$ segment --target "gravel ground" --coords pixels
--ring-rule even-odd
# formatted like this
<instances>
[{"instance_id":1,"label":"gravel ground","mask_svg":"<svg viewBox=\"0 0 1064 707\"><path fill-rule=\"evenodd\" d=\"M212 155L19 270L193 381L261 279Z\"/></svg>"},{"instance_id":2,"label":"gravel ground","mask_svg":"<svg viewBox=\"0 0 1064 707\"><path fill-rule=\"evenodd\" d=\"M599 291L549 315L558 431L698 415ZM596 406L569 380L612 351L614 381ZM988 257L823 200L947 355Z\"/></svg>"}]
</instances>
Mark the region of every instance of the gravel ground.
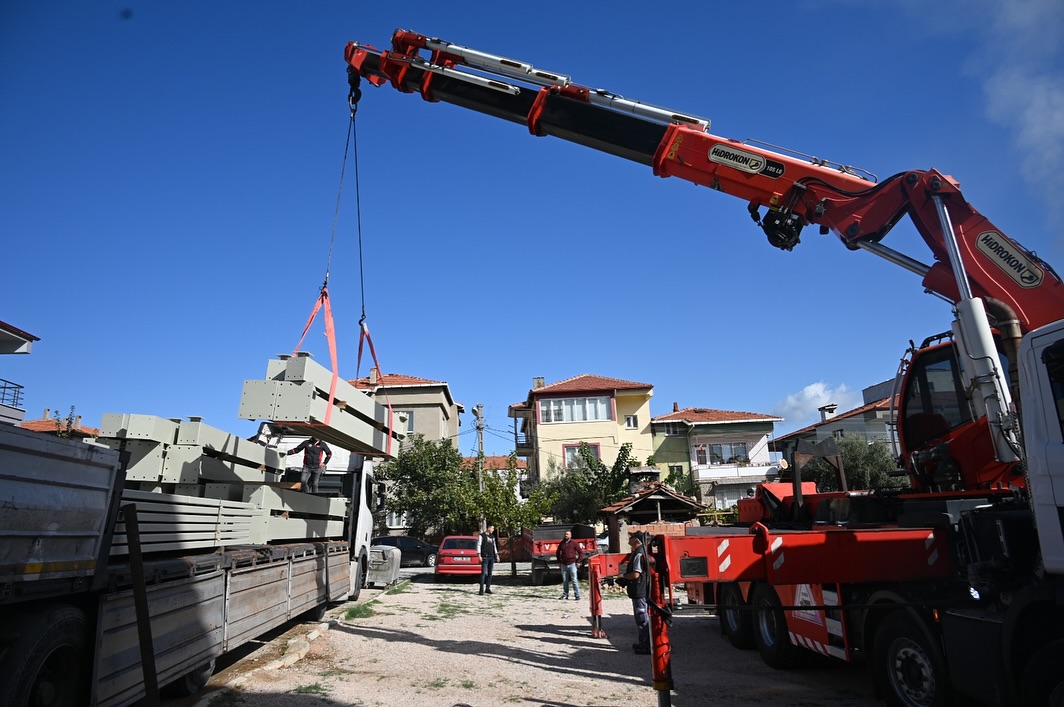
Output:
<instances>
[{"instance_id":1,"label":"gravel ground","mask_svg":"<svg viewBox=\"0 0 1064 707\"><path fill-rule=\"evenodd\" d=\"M742 705L864 707L877 705L865 670L836 663L815 663L799 671L779 672L765 666L755 651L737 651L720 636L716 617L689 606L677 611L671 631L674 691L664 697L652 688L650 659L631 652L636 633L629 600L621 593L606 596L602 621L609 638L592 638L586 588L581 601L560 601L559 584L531 587L525 574L511 577L505 569L497 574L494 595L478 596L475 582L435 583L427 573L357 604L370 614L362 618L345 618L351 603L331 612L328 628L315 624L300 625L215 677L198 703L202 707L257 706L380 705L478 707L509 704L554 707L641 705Z\"/></svg>"}]
</instances>

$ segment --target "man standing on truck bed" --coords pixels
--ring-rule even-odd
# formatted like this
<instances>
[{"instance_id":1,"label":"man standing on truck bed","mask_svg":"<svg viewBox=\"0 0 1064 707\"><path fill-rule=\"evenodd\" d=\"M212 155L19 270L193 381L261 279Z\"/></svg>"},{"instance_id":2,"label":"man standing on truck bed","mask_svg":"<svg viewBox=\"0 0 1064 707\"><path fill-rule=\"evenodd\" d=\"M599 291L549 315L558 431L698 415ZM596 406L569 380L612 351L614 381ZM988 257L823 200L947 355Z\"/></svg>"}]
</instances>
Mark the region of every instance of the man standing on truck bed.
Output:
<instances>
[{"instance_id":1,"label":"man standing on truck bed","mask_svg":"<svg viewBox=\"0 0 1064 707\"><path fill-rule=\"evenodd\" d=\"M301 490L308 493L316 493L321 475L331 458L331 450L326 443L312 436L302 442L297 446L284 454L293 455L300 451L304 452L303 464L301 472L300 483Z\"/></svg>"},{"instance_id":2,"label":"man standing on truck bed","mask_svg":"<svg viewBox=\"0 0 1064 707\"><path fill-rule=\"evenodd\" d=\"M583 560L583 549L579 544L572 541L572 530L566 530L562 539L555 553L561 568L563 587L563 591L559 599L566 601L569 597L569 584L571 580L576 601L580 600L580 589L578 579L578 564Z\"/></svg>"}]
</instances>

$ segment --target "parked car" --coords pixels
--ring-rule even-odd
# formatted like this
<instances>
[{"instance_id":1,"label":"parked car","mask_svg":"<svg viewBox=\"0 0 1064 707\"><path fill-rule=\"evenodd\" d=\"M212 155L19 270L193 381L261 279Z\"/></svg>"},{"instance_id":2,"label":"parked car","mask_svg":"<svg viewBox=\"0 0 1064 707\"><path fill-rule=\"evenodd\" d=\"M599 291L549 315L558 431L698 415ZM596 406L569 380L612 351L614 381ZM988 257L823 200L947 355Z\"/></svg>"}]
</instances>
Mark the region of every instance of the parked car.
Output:
<instances>
[{"instance_id":1,"label":"parked car","mask_svg":"<svg viewBox=\"0 0 1064 707\"><path fill-rule=\"evenodd\" d=\"M401 555L400 566L413 565L431 567L436 564L438 547L417 538L406 536L380 536L372 539L371 545L377 545L395 547L399 548Z\"/></svg>"},{"instance_id":2,"label":"parked car","mask_svg":"<svg viewBox=\"0 0 1064 707\"><path fill-rule=\"evenodd\" d=\"M481 564L477 554L477 536L447 536L441 542L438 553L434 572L436 580L449 576L479 576L481 571Z\"/></svg>"}]
</instances>

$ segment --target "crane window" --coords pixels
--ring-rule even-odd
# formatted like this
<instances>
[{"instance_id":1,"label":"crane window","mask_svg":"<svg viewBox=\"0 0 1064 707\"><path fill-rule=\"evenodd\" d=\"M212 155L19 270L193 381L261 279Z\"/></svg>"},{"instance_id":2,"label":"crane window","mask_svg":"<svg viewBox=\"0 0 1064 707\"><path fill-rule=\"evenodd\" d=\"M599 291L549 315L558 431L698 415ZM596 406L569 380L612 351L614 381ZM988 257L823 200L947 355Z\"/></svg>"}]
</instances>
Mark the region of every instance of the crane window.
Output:
<instances>
[{"instance_id":1,"label":"crane window","mask_svg":"<svg viewBox=\"0 0 1064 707\"><path fill-rule=\"evenodd\" d=\"M959 370L952 347L945 347L919 355L913 362L909 370L904 404L905 434L906 446L911 449L944 435L953 429L973 419L970 407L960 387Z\"/></svg>"}]
</instances>

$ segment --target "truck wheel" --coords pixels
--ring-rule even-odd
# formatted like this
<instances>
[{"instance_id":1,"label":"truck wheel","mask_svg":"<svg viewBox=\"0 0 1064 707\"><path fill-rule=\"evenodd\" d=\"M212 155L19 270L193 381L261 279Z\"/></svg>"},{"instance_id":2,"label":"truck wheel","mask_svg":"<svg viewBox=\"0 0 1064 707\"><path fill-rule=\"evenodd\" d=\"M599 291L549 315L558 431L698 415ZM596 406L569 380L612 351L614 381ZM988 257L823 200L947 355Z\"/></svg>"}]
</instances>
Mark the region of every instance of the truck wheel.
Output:
<instances>
[{"instance_id":1,"label":"truck wheel","mask_svg":"<svg viewBox=\"0 0 1064 707\"><path fill-rule=\"evenodd\" d=\"M352 583L348 597L348 601L357 601L363 587L366 583L368 571L365 558L360 558L353 568L354 574L352 578Z\"/></svg>"},{"instance_id":2,"label":"truck wheel","mask_svg":"<svg viewBox=\"0 0 1064 707\"><path fill-rule=\"evenodd\" d=\"M755 642L764 663L775 669L790 669L798 666L804 659L804 651L791 643L784 613L778 595L771 585L762 583L756 586L752 594L751 605L754 609L752 618Z\"/></svg>"},{"instance_id":3,"label":"truck wheel","mask_svg":"<svg viewBox=\"0 0 1064 707\"><path fill-rule=\"evenodd\" d=\"M896 610L886 616L876 632L873 642L872 670L878 685L888 703L897 707L935 707L949 705L951 699L948 676L941 653L915 619L906 610Z\"/></svg>"},{"instance_id":4,"label":"truck wheel","mask_svg":"<svg viewBox=\"0 0 1064 707\"><path fill-rule=\"evenodd\" d=\"M735 648L744 649L749 649L755 646L753 618L749 605L744 601L738 585L734 583L726 583L721 586L718 601L718 610L721 633Z\"/></svg>"},{"instance_id":5,"label":"truck wheel","mask_svg":"<svg viewBox=\"0 0 1064 707\"><path fill-rule=\"evenodd\" d=\"M87 704L86 678L91 664L91 655L88 649L88 622L85 613L75 607L61 605L49 607L43 611L16 616L10 628L17 637L0 664L0 694L5 696L5 704L26 705L34 707L76 707Z\"/></svg>"},{"instance_id":6,"label":"truck wheel","mask_svg":"<svg viewBox=\"0 0 1064 707\"><path fill-rule=\"evenodd\" d=\"M1064 640L1058 640L1049 643L1037 650L1023 669L1020 685L1021 703L1031 705L1050 705L1054 707L1064 706Z\"/></svg>"},{"instance_id":7,"label":"truck wheel","mask_svg":"<svg viewBox=\"0 0 1064 707\"><path fill-rule=\"evenodd\" d=\"M190 696L196 694L206 686L215 669L215 660L213 659L208 662L189 672L174 682L167 685L160 691L162 695L169 698L178 698Z\"/></svg>"}]
</instances>

